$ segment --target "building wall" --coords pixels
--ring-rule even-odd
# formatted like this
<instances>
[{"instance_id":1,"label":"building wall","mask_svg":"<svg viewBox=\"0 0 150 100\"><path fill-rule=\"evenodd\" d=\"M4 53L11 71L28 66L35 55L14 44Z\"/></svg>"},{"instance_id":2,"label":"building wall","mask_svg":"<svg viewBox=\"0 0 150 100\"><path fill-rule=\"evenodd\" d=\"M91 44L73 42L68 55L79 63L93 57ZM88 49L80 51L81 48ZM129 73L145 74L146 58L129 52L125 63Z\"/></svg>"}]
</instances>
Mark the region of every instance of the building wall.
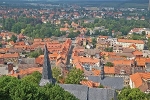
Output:
<instances>
[{"instance_id":1,"label":"building wall","mask_svg":"<svg viewBox=\"0 0 150 100\"><path fill-rule=\"evenodd\" d=\"M128 47L132 44L133 44L135 43L130 43L118 42L118 44L122 45L124 47ZM137 48L137 49L142 50L144 49L144 44L135 44Z\"/></svg>"},{"instance_id":2,"label":"building wall","mask_svg":"<svg viewBox=\"0 0 150 100\"><path fill-rule=\"evenodd\" d=\"M131 77L129 83L131 89L134 88L134 84L131 79Z\"/></svg>"},{"instance_id":3,"label":"building wall","mask_svg":"<svg viewBox=\"0 0 150 100\"><path fill-rule=\"evenodd\" d=\"M18 58L4 58L4 62L13 62L13 64L18 64Z\"/></svg>"},{"instance_id":4,"label":"building wall","mask_svg":"<svg viewBox=\"0 0 150 100\"><path fill-rule=\"evenodd\" d=\"M144 32L148 35L150 35L150 31L148 30L147 30Z\"/></svg>"}]
</instances>

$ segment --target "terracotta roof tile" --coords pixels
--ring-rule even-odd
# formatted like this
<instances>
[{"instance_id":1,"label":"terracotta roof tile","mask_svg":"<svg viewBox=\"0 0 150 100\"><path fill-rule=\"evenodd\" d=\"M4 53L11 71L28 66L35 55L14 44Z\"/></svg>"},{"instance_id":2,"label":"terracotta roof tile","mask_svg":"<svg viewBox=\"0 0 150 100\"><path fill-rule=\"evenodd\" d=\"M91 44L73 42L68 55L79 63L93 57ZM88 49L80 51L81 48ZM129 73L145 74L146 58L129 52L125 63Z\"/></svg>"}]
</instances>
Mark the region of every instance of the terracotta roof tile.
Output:
<instances>
[{"instance_id":1,"label":"terracotta roof tile","mask_svg":"<svg viewBox=\"0 0 150 100\"><path fill-rule=\"evenodd\" d=\"M140 44L144 44L144 41L140 40L134 40L122 39L118 39L118 42L131 43Z\"/></svg>"},{"instance_id":2,"label":"terracotta roof tile","mask_svg":"<svg viewBox=\"0 0 150 100\"><path fill-rule=\"evenodd\" d=\"M42 73L42 67L37 67L35 68L30 68L18 71L20 72L18 73L16 73L9 76L12 76L17 77L19 74L21 76L30 74L36 71L40 71L38 72Z\"/></svg>"},{"instance_id":3,"label":"terracotta roof tile","mask_svg":"<svg viewBox=\"0 0 150 100\"><path fill-rule=\"evenodd\" d=\"M104 72L107 74L115 74L115 68L113 67L109 67L105 66L104 68Z\"/></svg>"},{"instance_id":4,"label":"terracotta roof tile","mask_svg":"<svg viewBox=\"0 0 150 100\"><path fill-rule=\"evenodd\" d=\"M139 88L143 83L143 79L147 80L150 79L150 73L136 73L132 75L130 75L130 77L132 81L133 83L134 81L135 88Z\"/></svg>"},{"instance_id":5,"label":"terracotta roof tile","mask_svg":"<svg viewBox=\"0 0 150 100\"><path fill-rule=\"evenodd\" d=\"M114 66L117 65L130 65L134 62L131 60L115 60L114 62L113 60Z\"/></svg>"},{"instance_id":6,"label":"terracotta roof tile","mask_svg":"<svg viewBox=\"0 0 150 100\"><path fill-rule=\"evenodd\" d=\"M97 87L101 84L99 83L97 83L92 81L86 80L84 80L80 82L81 84L87 86L91 88L93 87Z\"/></svg>"},{"instance_id":7,"label":"terracotta roof tile","mask_svg":"<svg viewBox=\"0 0 150 100\"><path fill-rule=\"evenodd\" d=\"M137 50L133 52L133 55L138 56L142 56L143 55L142 51L137 51Z\"/></svg>"}]
</instances>

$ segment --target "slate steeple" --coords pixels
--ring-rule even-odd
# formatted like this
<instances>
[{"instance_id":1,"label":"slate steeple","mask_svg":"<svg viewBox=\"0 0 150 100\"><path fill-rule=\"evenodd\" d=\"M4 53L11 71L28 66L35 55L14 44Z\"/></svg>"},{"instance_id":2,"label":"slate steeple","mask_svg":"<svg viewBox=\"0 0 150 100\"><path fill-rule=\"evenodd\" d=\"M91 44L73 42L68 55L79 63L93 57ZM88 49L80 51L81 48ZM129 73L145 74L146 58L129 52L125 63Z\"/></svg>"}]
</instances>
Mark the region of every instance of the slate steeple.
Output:
<instances>
[{"instance_id":1,"label":"slate steeple","mask_svg":"<svg viewBox=\"0 0 150 100\"><path fill-rule=\"evenodd\" d=\"M101 80L105 79L104 78L104 64L101 58L100 57L99 62L101 70L100 77L101 75Z\"/></svg>"},{"instance_id":2,"label":"slate steeple","mask_svg":"<svg viewBox=\"0 0 150 100\"><path fill-rule=\"evenodd\" d=\"M43 66L42 77L40 81L40 84L38 85L42 86L46 85L48 83L54 83L52 73L51 66L49 58L48 49L47 51L47 47L45 44L44 49L44 59Z\"/></svg>"}]
</instances>

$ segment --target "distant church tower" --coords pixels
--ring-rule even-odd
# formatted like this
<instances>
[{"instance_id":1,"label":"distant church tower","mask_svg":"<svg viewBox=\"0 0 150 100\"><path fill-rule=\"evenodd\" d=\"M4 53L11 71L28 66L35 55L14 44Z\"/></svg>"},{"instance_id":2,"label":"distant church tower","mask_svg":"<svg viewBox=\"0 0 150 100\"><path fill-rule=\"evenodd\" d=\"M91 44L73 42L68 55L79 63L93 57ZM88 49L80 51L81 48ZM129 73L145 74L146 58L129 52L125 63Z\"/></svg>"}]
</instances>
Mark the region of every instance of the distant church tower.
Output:
<instances>
[{"instance_id":1,"label":"distant church tower","mask_svg":"<svg viewBox=\"0 0 150 100\"><path fill-rule=\"evenodd\" d=\"M104 78L104 73L105 75L104 70L104 64L101 58L100 57L100 62L99 60L101 70L100 77L101 75L101 80L105 79Z\"/></svg>"},{"instance_id":2,"label":"distant church tower","mask_svg":"<svg viewBox=\"0 0 150 100\"><path fill-rule=\"evenodd\" d=\"M150 0L149 0L148 9L149 12L150 10Z\"/></svg>"},{"instance_id":3,"label":"distant church tower","mask_svg":"<svg viewBox=\"0 0 150 100\"><path fill-rule=\"evenodd\" d=\"M54 83L54 80L52 74L51 66L49 58L48 49L47 51L47 47L45 44L44 49L44 59L43 66L42 77L40 81L40 84L38 85L42 86L46 85L48 83Z\"/></svg>"}]
</instances>

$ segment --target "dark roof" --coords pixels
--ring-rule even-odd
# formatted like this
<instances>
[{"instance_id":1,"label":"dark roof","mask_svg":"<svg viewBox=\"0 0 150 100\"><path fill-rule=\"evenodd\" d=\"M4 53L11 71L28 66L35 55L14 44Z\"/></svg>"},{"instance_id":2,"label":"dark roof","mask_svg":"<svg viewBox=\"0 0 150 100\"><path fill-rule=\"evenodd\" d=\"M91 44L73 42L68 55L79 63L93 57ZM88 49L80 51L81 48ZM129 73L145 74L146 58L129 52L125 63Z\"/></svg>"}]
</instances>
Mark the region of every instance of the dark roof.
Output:
<instances>
[{"instance_id":1,"label":"dark roof","mask_svg":"<svg viewBox=\"0 0 150 100\"><path fill-rule=\"evenodd\" d=\"M100 52L100 50L98 49L84 49L85 54L94 55L101 53Z\"/></svg>"},{"instance_id":2,"label":"dark roof","mask_svg":"<svg viewBox=\"0 0 150 100\"><path fill-rule=\"evenodd\" d=\"M87 96L88 92L87 94L88 90L88 87L82 85L70 84L59 84L63 89L69 92L75 96L80 100L87 100Z\"/></svg>"},{"instance_id":3,"label":"dark roof","mask_svg":"<svg viewBox=\"0 0 150 100\"><path fill-rule=\"evenodd\" d=\"M150 63L146 63L146 72L150 72Z\"/></svg>"},{"instance_id":4,"label":"dark roof","mask_svg":"<svg viewBox=\"0 0 150 100\"><path fill-rule=\"evenodd\" d=\"M79 99L80 100L112 100L113 97L113 100L116 100L116 93L114 89L112 89L104 88L106 89L102 88L90 88L86 86L74 84L59 84L59 86L60 86L65 90L69 92Z\"/></svg>"},{"instance_id":5,"label":"dark roof","mask_svg":"<svg viewBox=\"0 0 150 100\"><path fill-rule=\"evenodd\" d=\"M87 100L113 100L111 99L116 100L116 94L115 90L111 89L101 88L89 88L89 99Z\"/></svg>"},{"instance_id":6,"label":"dark roof","mask_svg":"<svg viewBox=\"0 0 150 100\"><path fill-rule=\"evenodd\" d=\"M94 82L98 82L104 86L106 87L115 89L120 90L124 87L124 81L122 77L105 77L102 81L100 77L101 76L90 76L89 75L88 80L90 80Z\"/></svg>"},{"instance_id":7,"label":"dark roof","mask_svg":"<svg viewBox=\"0 0 150 100\"><path fill-rule=\"evenodd\" d=\"M20 64L35 64L35 58L22 58Z\"/></svg>"}]
</instances>

